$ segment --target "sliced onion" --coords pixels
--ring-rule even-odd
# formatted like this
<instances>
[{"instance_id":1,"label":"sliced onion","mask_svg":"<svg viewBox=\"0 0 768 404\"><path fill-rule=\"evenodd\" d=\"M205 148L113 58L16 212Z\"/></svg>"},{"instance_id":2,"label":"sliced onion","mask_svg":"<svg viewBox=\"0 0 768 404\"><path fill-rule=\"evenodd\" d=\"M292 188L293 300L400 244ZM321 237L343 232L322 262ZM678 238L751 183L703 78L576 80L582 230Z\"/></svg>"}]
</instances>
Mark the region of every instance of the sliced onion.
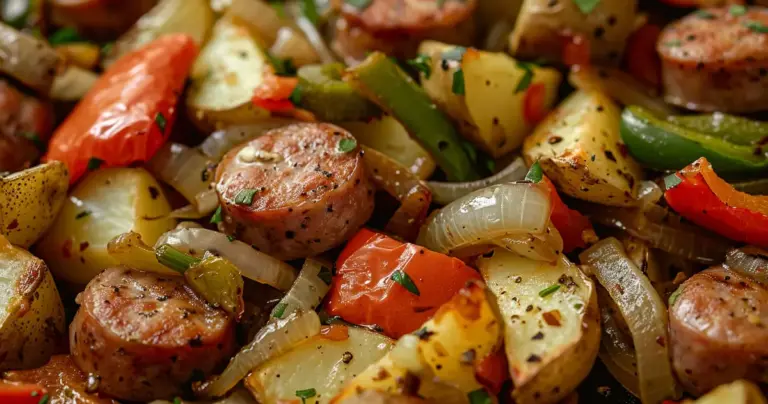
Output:
<instances>
[{"instance_id":1,"label":"sliced onion","mask_svg":"<svg viewBox=\"0 0 768 404\"><path fill-rule=\"evenodd\" d=\"M379 188L383 189L389 194L399 200L401 204L387 224L385 230L410 241L417 236L420 228L426 218L432 199L432 195L428 187L409 170L391 158L371 148L363 146L365 166L369 176Z\"/></svg>"},{"instance_id":2,"label":"sliced onion","mask_svg":"<svg viewBox=\"0 0 768 404\"><path fill-rule=\"evenodd\" d=\"M203 141L198 147L200 151L211 159L218 161L230 150L238 145L256 138L262 135L269 130L299 122L298 120L275 118L271 118L249 125L235 126L231 126L225 129L214 132Z\"/></svg>"},{"instance_id":3,"label":"sliced onion","mask_svg":"<svg viewBox=\"0 0 768 404\"><path fill-rule=\"evenodd\" d=\"M638 199L641 209L646 210L646 208L650 207L657 204L663 196L663 191L659 185L652 181L642 181L639 188L638 193Z\"/></svg>"},{"instance_id":4,"label":"sliced onion","mask_svg":"<svg viewBox=\"0 0 768 404\"><path fill-rule=\"evenodd\" d=\"M482 49L493 52L503 52L507 45L509 36L515 25L505 18L502 18L494 23L488 31L486 35Z\"/></svg>"},{"instance_id":5,"label":"sliced onion","mask_svg":"<svg viewBox=\"0 0 768 404\"><path fill-rule=\"evenodd\" d=\"M620 316L621 314L611 310L608 306L611 298L607 291L603 287L598 287L598 298L601 315L602 328L601 347L600 346L599 356L610 372L628 391L636 396L640 396L637 373L636 358L633 343L631 337L625 334L617 323L615 316Z\"/></svg>"},{"instance_id":6,"label":"sliced onion","mask_svg":"<svg viewBox=\"0 0 768 404\"><path fill-rule=\"evenodd\" d=\"M323 64L333 63L339 61L330 50L327 45L323 37L317 29L317 28L309 19L305 17L301 10L296 7L296 1L290 4L289 9L294 16L294 20L299 29L303 32L306 38L312 46Z\"/></svg>"},{"instance_id":7,"label":"sliced onion","mask_svg":"<svg viewBox=\"0 0 768 404\"><path fill-rule=\"evenodd\" d=\"M492 240L492 243L527 258L539 261L554 262L558 260L563 250L563 240L560 234L554 226L549 222L544 233L538 234L526 234L521 236L509 237L504 237Z\"/></svg>"},{"instance_id":8,"label":"sliced onion","mask_svg":"<svg viewBox=\"0 0 768 404\"><path fill-rule=\"evenodd\" d=\"M728 268L747 276L761 283L768 284L768 251L757 247L750 246L731 250L726 255L726 259L725 263Z\"/></svg>"},{"instance_id":9,"label":"sliced onion","mask_svg":"<svg viewBox=\"0 0 768 404\"><path fill-rule=\"evenodd\" d=\"M310 44L300 31L292 27L284 26L278 31L276 39L270 48L269 53L275 57L286 60L291 60L295 66L302 66L319 62L320 59L311 43Z\"/></svg>"},{"instance_id":10,"label":"sliced onion","mask_svg":"<svg viewBox=\"0 0 768 404\"><path fill-rule=\"evenodd\" d=\"M226 14L227 16L231 16L246 24L255 34L267 44L271 44L276 40L278 31L286 24L275 9L264 1L260 0L233 0Z\"/></svg>"},{"instance_id":11,"label":"sliced onion","mask_svg":"<svg viewBox=\"0 0 768 404\"><path fill-rule=\"evenodd\" d=\"M589 264L596 277L618 307L630 330L636 353L639 391L643 403L659 403L666 399L677 399L681 394L674 377L668 351L669 340L667 329L668 320L666 307L651 283L626 255L620 242L614 238L606 238L580 254L581 264Z\"/></svg>"},{"instance_id":12,"label":"sliced onion","mask_svg":"<svg viewBox=\"0 0 768 404\"><path fill-rule=\"evenodd\" d=\"M550 213L550 205L549 192L537 184L523 183L513 183L496 185L476 191L454 201L429 218L419 235L417 243L435 251L449 254L458 249L479 244L486 244L495 239L530 234L540 234L546 231Z\"/></svg>"},{"instance_id":13,"label":"sliced onion","mask_svg":"<svg viewBox=\"0 0 768 404\"><path fill-rule=\"evenodd\" d=\"M319 334L321 324L318 315L312 310L291 313L284 319L280 319L269 323L259 331L250 344L241 349L230 362L221 375L196 387L196 392L199 396L208 397L221 397L235 387L250 371L271 359L277 357L290 349L295 345L307 339Z\"/></svg>"},{"instance_id":14,"label":"sliced onion","mask_svg":"<svg viewBox=\"0 0 768 404\"><path fill-rule=\"evenodd\" d=\"M427 184L432 191L434 201L439 204L445 205L470 193L489 186L504 183L523 180L528 170L522 157L516 157L509 165L495 175L476 181L456 183L431 181Z\"/></svg>"},{"instance_id":15,"label":"sliced onion","mask_svg":"<svg viewBox=\"0 0 768 404\"><path fill-rule=\"evenodd\" d=\"M218 198L210 186L214 176L213 170L215 163L195 149L176 143L168 143L160 149L147 165L150 171L163 181L170 185L180 193L197 208L198 212L202 215L210 214L218 205Z\"/></svg>"},{"instance_id":16,"label":"sliced onion","mask_svg":"<svg viewBox=\"0 0 768 404\"><path fill-rule=\"evenodd\" d=\"M144 243L140 234L133 231L116 236L107 245L108 255L122 265L133 268L165 275L179 275L179 273L160 263L157 259L154 249Z\"/></svg>"},{"instance_id":17,"label":"sliced onion","mask_svg":"<svg viewBox=\"0 0 768 404\"><path fill-rule=\"evenodd\" d=\"M237 240L230 241L225 234L212 230L197 228L178 228L163 234L155 244L156 248L164 244L186 251L193 255L200 256L203 252L208 251L225 258L237 267L243 276L260 283L269 285L281 291L287 291L291 286L296 278L293 267L277 259L256 250L249 245Z\"/></svg>"},{"instance_id":18,"label":"sliced onion","mask_svg":"<svg viewBox=\"0 0 768 404\"><path fill-rule=\"evenodd\" d=\"M274 319L282 318L291 313L300 310L314 310L322 301L329 289L331 273L331 265L326 265L319 261L312 258L307 258L298 276L288 292L275 307L271 316Z\"/></svg>"},{"instance_id":19,"label":"sliced onion","mask_svg":"<svg viewBox=\"0 0 768 404\"><path fill-rule=\"evenodd\" d=\"M258 404L258 403L250 392L246 388L241 386L234 389L230 395L226 397L212 401L195 401L181 400L180 404ZM175 404L180 402L178 401L156 400L149 403L150 404Z\"/></svg>"}]
</instances>

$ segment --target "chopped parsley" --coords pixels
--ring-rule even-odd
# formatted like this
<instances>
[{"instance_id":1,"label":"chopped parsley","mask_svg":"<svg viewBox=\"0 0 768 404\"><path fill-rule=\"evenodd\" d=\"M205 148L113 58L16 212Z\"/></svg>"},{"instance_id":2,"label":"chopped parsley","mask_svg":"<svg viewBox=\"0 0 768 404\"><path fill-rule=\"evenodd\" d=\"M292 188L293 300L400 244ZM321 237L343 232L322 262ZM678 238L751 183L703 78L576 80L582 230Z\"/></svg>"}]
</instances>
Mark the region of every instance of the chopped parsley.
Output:
<instances>
[{"instance_id":1,"label":"chopped parsley","mask_svg":"<svg viewBox=\"0 0 768 404\"><path fill-rule=\"evenodd\" d=\"M161 133L165 133L165 132L167 121L166 117L160 112L159 111L155 117L155 122L158 126L159 130L160 129Z\"/></svg>"},{"instance_id":2,"label":"chopped parsley","mask_svg":"<svg viewBox=\"0 0 768 404\"><path fill-rule=\"evenodd\" d=\"M259 191L256 189L241 189L235 197L234 202L239 205L251 205L253 202L254 195Z\"/></svg>"},{"instance_id":3,"label":"chopped parsley","mask_svg":"<svg viewBox=\"0 0 768 404\"><path fill-rule=\"evenodd\" d=\"M600 0L572 0L580 10L582 13L587 14L591 13L597 6L600 2Z\"/></svg>"},{"instance_id":4,"label":"chopped parsley","mask_svg":"<svg viewBox=\"0 0 768 404\"><path fill-rule=\"evenodd\" d=\"M317 25L319 20L319 16L316 4L314 0L301 0L300 5L301 12L313 25Z\"/></svg>"},{"instance_id":5,"label":"chopped parsley","mask_svg":"<svg viewBox=\"0 0 768 404\"><path fill-rule=\"evenodd\" d=\"M42 396L39 401L38 404L48 404L50 399L48 394L46 394Z\"/></svg>"},{"instance_id":6,"label":"chopped parsley","mask_svg":"<svg viewBox=\"0 0 768 404\"><path fill-rule=\"evenodd\" d=\"M665 190L668 190L673 188L680 184L683 180L676 175L678 174L672 174L665 177L664 178L664 184Z\"/></svg>"},{"instance_id":7,"label":"chopped parsley","mask_svg":"<svg viewBox=\"0 0 768 404\"><path fill-rule=\"evenodd\" d=\"M668 300L669 306L669 307L673 306L679 297L682 292L683 288L681 284L671 295L670 295Z\"/></svg>"},{"instance_id":8,"label":"chopped parsley","mask_svg":"<svg viewBox=\"0 0 768 404\"><path fill-rule=\"evenodd\" d=\"M316 396L316 391L313 387L309 389L301 390L297 390L295 393L297 397L301 398L302 402L302 403L306 403L306 399L311 398Z\"/></svg>"},{"instance_id":9,"label":"chopped parsley","mask_svg":"<svg viewBox=\"0 0 768 404\"><path fill-rule=\"evenodd\" d=\"M271 314L272 317L280 319L284 316L286 308L287 308L287 303L285 303L281 302L276 305L273 310Z\"/></svg>"},{"instance_id":10,"label":"chopped parsley","mask_svg":"<svg viewBox=\"0 0 768 404\"><path fill-rule=\"evenodd\" d=\"M581 303L576 303L573 305L574 309L579 310L583 307L583 304Z\"/></svg>"},{"instance_id":11,"label":"chopped parsley","mask_svg":"<svg viewBox=\"0 0 768 404\"><path fill-rule=\"evenodd\" d=\"M420 296L420 292L415 284L408 274L401 270L397 270L391 275L392 280L402 286L411 293L417 296Z\"/></svg>"},{"instance_id":12,"label":"chopped parsley","mask_svg":"<svg viewBox=\"0 0 768 404\"><path fill-rule=\"evenodd\" d=\"M302 97L302 88L300 84L294 88L294 89L289 96L289 100L295 105L299 105L301 103Z\"/></svg>"},{"instance_id":13,"label":"chopped parsley","mask_svg":"<svg viewBox=\"0 0 768 404\"><path fill-rule=\"evenodd\" d=\"M285 18L286 14L284 4L282 1L271 1L270 0L269 5L273 8L280 18Z\"/></svg>"},{"instance_id":14,"label":"chopped parsley","mask_svg":"<svg viewBox=\"0 0 768 404\"><path fill-rule=\"evenodd\" d=\"M113 42L108 42L103 45L100 50L100 53L102 57L106 57L107 56L111 53L114 48L115 43Z\"/></svg>"},{"instance_id":15,"label":"chopped parsley","mask_svg":"<svg viewBox=\"0 0 768 404\"><path fill-rule=\"evenodd\" d=\"M104 160L95 157L91 157L88 162L87 165L87 169L90 171L96 170L101 167L101 166L104 162Z\"/></svg>"},{"instance_id":16,"label":"chopped parsley","mask_svg":"<svg viewBox=\"0 0 768 404\"><path fill-rule=\"evenodd\" d=\"M677 47L681 46L682 42L679 40L670 40L672 41L665 42L663 45L667 47Z\"/></svg>"},{"instance_id":17,"label":"chopped parsley","mask_svg":"<svg viewBox=\"0 0 768 404\"><path fill-rule=\"evenodd\" d=\"M523 76L520 79L515 89L515 94L525 91L531 84L533 80L534 74L533 69L534 65L530 63L522 62L517 62L517 66L523 70L524 72Z\"/></svg>"},{"instance_id":18,"label":"chopped parsley","mask_svg":"<svg viewBox=\"0 0 768 404\"><path fill-rule=\"evenodd\" d=\"M431 75L431 59L428 55L420 54L414 58L407 61L407 64L416 69L419 73L423 74L426 79L429 79Z\"/></svg>"},{"instance_id":19,"label":"chopped parsley","mask_svg":"<svg viewBox=\"0 0 768 404\"><path fill-rule=\"evenodd\" d=\"M85 42L85 41L78 33L74 28L70 27L65 27L60 29L55 32L48 38L48 42L53 46L62 45L70 43Z\"/></svg>"},{"instance_id":20,"label":"chopped parsley","mask_svg":"<svg viewBox=\"0 0 768 404\"><path fill-rule=\"evenodd\" d=\"M337 150L342 153L346 153L351 151L355 149L357 146L357 141L353 138L344 138L340 140L339 141L337 145Z\"/></svg>"},{"instance_id":21,"label":"chopped parsley","mask_svg":"<svg viewBox=\"0 0 768 404\"><path fill-rule=\"evenodd\" d=\"M333 274L331 269L325 266L321 266L321 268L317 276L327 285L330 285L332 278Z\"/></svg>"},{"instance_id":22,"label":"chopped parsley","mask_svg":"<svg viewBox=\"0 0 768 404\"><path fill-rule=\"evenodd\" d=\"M768 26L764 25L760 22L756 21L747 21L743 23L744 26L754 32L761 33L768 33Z\"/></svg>"},{"instance_id":23,"label":"chopped parsley","mask_svg":"<svg viewBox=\"0 0 768 404\"><path fill-rule=\"evenodd\" d=\"M222 210L220 204L212 216L210 220L210 223L215 224L221 223L222 221Z\"/></svg>"},{"instance_id":24,"label":"chopped parsley","mask_svg":"<svg viewBox=\"0 0 768 404\"><path fill-rule=\"evenodd\" d=\"M227 235L227 238L229 242L232 242L236 240L236 237L232 235Z\"/></svg>"},{"instance_id":25,"label":"chopped parsley","mask_svg":"<svg viewBox=\"0 0 768 404\"><path fill-rule=\"evenodd\" d=\"M539 296L542 297L542 298L554 293L560 289L561 285L559 284L553 284L543 289L538 292Z\"/></svg>"},{"instance_id":26,"label":"chopped parsley","mask_svg":"<svg viewBox=\"0 0 768 404\"><path fill-rule=\"evenodd\" d=\"M84 218L91 215L93 213L89 210L85 210L80 212L74 218L78 220Z\"/></svg>"},{"instance_id":27,"label":"chopped parsley","mask_svg":"<svg viewBox=\"0 0 768 404\"><path fill-rule=\"evenodd\" d=\"M729 10L729 14L733 15L734 16L741 16L747 13L747 8L743 5L741 5L735 4L730 6Z\"/></svg>"},{"instance_id":28,"label":"chopped parsley","mask_svg":"<svg viewBox=\"0 0 768 404\"><path fill-rule=\"evenodd\" d=\"M715 18L714 14L708 11L704 10L698 10L693 14L695 15L699 18L701 19L705 19L710 20Z\"/></svg>"},{"instance_id":29,"label":"chopped parsley","mask_svg":"<svg viewBox=\"0 0 768 404\"><path fill-rule=\"evenodd\" d=\"M297 70L291 59L282 59L273 55L269 51L266 54L271 64L274 68L276 75L281 76L294 76Z\"/></svg>"},{"instance_id":30,"label":"chopped parsley","mask_svg":"<svg viewBox=\"0 0 768 404\"><path fill-rule=\"evenodd\" d=\"M457 95L465 95L465 83L463 71L460 67L458 70L454 72L453 76L452 87L452 92Z\"/></svg>"},{"instance_id":31,"label":"chopped parsley","mask_svg":"<svg viewBox=\"0 0 768 404\"><path fill-rule=\"evenodd\" d=\"M539 183L543 177L543 172L540 165L538 161L535 161L525 176L525 180L535 183Z\"/></svg>"},{"instance_id":32,"label":"chopped parsley","mask_svg":"<svg viewBox=\"0 0 768 404\"><path fill-rule=\"evenodd\" d=\"M361 11L365 9L371 4L373 0L345 0L345 3L350 5L356 8Z\"/></svg>"},{"instance_id":33,"label":"chopped parsley","mask_svg":"<svg viewBox=\"0 0 768 404\"><path fill-rule=\"evenodd\" d=\"M175 397L173 400L173 404L182 404L182 401L180 397Z\"/></svg>"},{"instance_id":34,"label":"chopped parsley","mask_svg":"<svg viewBox=\"0 0 768 404\"><path fill-rule=\"evenodd\" d=\"M468 393L469 404L492 404L493 402L490 396L485 389L481 388Z\"/></svg>"}]
</instances>

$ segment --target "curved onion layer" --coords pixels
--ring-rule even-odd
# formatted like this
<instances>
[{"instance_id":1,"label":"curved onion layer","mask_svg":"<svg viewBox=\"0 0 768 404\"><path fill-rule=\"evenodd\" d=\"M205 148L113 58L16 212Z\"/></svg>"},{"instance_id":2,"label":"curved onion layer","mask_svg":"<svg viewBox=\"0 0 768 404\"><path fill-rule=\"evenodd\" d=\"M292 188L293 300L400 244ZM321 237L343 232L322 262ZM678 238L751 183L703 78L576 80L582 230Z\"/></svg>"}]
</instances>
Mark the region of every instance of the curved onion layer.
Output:
<instances>
[{"instance_id":1,"label":"curved onion layer","mask_svg":"<svg viewBox=\"0 0 768 404\"><path fill-rule=\"evenodd\" d=\"M322 301L328 291L332 275L331 267L311 258L307 258L298 276L288 292L275 307L272 312L271 317L277 319L282 318L293 312L300 310L314 310Z\"/></svg>"},{"instance_id":2,"label":"curved onion layer","mask_svg":"<svg viewBox=\"0 0 768 404\"><path fill-rule=\"evenodd\" d=\"M725 263L728 268L751 278L763 284L768 284L768 251L753 246L743 247L744 248L730 250L726 255Z\"/></svg>"},{"instance_id":3,"label":"curved onion layer","mask_svg":"<svg viewBox=\"0 0 768 404\"><path fill-rule=\"evenodd\" d=\"M305 17L303 13L300 12L296 14L295 22L298 27L304 34L306 38L312 46L323 64L333 63L338 61L328 47L319 31L317 29L315 25L309 19Z\"/></svg>"},{"instance_id":4,"label":"curved onion layer","mask_svg":"<svg viewBox=\"0 0 768 404\"><path fill-rule=\"evenodd\" d=\"M526 234L521 236L507 237L491 240L492 243L527 258L539 261L554 262L558 259L563 250L563 240L560 234L551 222L547 226L546 230L541 234Z\"/></svg>"},{"instance_id":5,"label":"curved onion layer","mask_svg":"<svg viewBox=\"0 0 768 404\"><path fill-rule=\"evenodd\" d=\"M614 238L606 238L579 255L581 262L591 266L593 273L618 307L629 328L635 349L638 375L638 382L641 400L645 403L658 403L666 399L673 399L679 397L680 391L674 378L668 350L667 317L667 309L656 291L640 269L627 257L620 242Z\"/></svg>"},{"instance_id":6,"label":"curved onion layer","mask_svg":"<svg viewBox=\"0 0 768 404\"><path fill-rule=\"evenodd\" d=\"M493 240L505 237L515 237L530 234L541 234L546 231L550 213L550 205L549 192L537 184L525 183L510 183L491 186L474 192L451 203L429 218L419 234L417 243L437 252L450 254L458 249L479 244L490 244Z\"/></svg>"},{"instance_id":7,"label":"curved onion layer","mask_svg":"<svg viewBox=\"0 0 768 404\"><path fill-rule=\"evenodd\" d=\"M168 143L160 149L157 153L149 162L147 166L152 173L163 181L170 185L180 193L197 208L198 213L203 216L211 213L218 206L218 200L215 196L215 192L211 195L210 185L214 175L213 171L215 164L208 158L195 149L176 143Z\"/></svg>"},{"instance_id":8,"label":"curved onion layer","mask_svg":"<svg viewBox=\"0 0 768 404\"><path fill-rule=\"evenodd\" d=\"M668 210L657 205L646 206L644 210L638 209L612 207L589 204L580 204L580 210L588 214L590 218L604 225L615 227L624 230L633 236L646 241L650 243L652 247L702 263L709 264L721 262L731 244L726 240L718 236L705 231L701 228L682 223L681 218Z\"/></svg>"},{"instance_id":9,"label":"curved onion layer","mask_svg":"<svg viewBox=\"0 0 768 404\"><path fill-rule=\"evenodd\" d=\"M229 396L213 401L194 401L181 400L180 404L258 404L251 393L244 387L239 387L234 389ZM156 400L149 403L152 404L177 404L180 402L176 400L173 402L165 400Z\"/></svg>"},{"instance_id":10,"label":"curved onion layer","mask_svg":"<svg viewBox=\"0 0 768 404\"><path fill-rule=\"evenodd\" d=\"M412 172L389 157L371 148L363 146L365 166L369 176L379 188L383 189L389 194L399 200L401 204L387 224L385 230L408 240L413 240L418 234L420 228L426 218L432 199L432 194L425 184L415 176Z\"/></svg>"},{"instance_id":11,"label":"curved onion layer","mask_svg":"<svg viewBox=\"0 0 768 404\"><path fill-rule=\"evenodd\" d=\"M162 235L155 244L155 248L167 244L178 249L189 251L193 255L200 255L207 250L225 258L238 268L242 275L254 281L272 286L281 291L287 291L291 286L296 278L293 267L277 259L256 250L247 244L236 240L230 241L225 234L211 230L199 228L177 228Z\"/></svg>"},{"instance_id":12,"label":"curved onion layer","mask_svg":"<svg viewBox=\"0 0 768 404\"><path fill-rule=\"evenodd\" d=\"M638 201L641 209L646 210L654 205L657 205L663 196L663 191L659 185L652 181L642 181L639 188L638 195Z\"/></svg>"},{"instance_id":13,"label":"curved onion layer","mask_svg":"<svg viewBox=\"0 0 768 404\"><path fill-rule=\"evenodd\" d=\"M238 126L231 126L225 129L214 132L205 139L198 147L203 154L214 160L218 161L230 150L236 146L243 143L256 138L262 135L269 130L295 123L300 122L292 119L270 118L253 124Z\"/></svg>"},{"instance_id":14,"label":"curved onion layer","mask_svg":"<svg viewBox=\"0 0 768 404\"><path fill-rule=\"evenodd\" d=\"M608 302L611 298L607 291L603 287L598 287L598 297L601 315L602 329L601 345L599 353L600 358L610 372L628 391L636 396L640 396L637 373L636 359L634 347L631 338L620 328L615 317L621 313L612 312L607 306Z\"/></svg>"},{"instance_id":15,"label":"curved onion layer","mask_svg":"<svg viewBox=\"0 0 768 404\"><path fill-rule=\"evenodd\" d=\"M523 180L528 170L522 157L516 157L509 165L499 172L492 176L477 181L453 183L449 182L441 182L431 181L427 183L433 194L433 198L436 203L444 205L448 204L470 193L492 185Z\"/></svg>"},{"instance_id":16,"label":"curved onion layer","mask_svg":"<svg viewBox=\"0 0 768 404\"><path fill-rule=\"evenodd\" d=\"M250 344L241 349L230 362L221 375L194 388L197 395L204 397L220 397L226 394L238 384L251 370L273 358L277 357L290 349L298 343L319 334L321 323L317 314L313 310L290 313L286 318L270 322L259 331Z\"/></svg>"}]
</instances>

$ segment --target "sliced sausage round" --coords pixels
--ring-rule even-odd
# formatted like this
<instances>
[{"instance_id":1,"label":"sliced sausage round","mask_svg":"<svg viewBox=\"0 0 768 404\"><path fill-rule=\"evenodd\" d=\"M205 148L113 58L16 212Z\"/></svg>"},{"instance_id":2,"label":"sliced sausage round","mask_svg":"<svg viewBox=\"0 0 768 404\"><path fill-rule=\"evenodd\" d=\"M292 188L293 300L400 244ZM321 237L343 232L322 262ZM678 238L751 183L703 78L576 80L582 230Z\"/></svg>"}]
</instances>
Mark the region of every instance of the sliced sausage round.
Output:
<instances>
[{"instance_id":1,"label":"sliced sausage round","mask_svg":"<svg viewBox=\"0 0 768 404\"><path fill-rule=\"evenodd\" d=\"M53 112L50 105L42 102L33 97L23 95L5 80L0 80L0 172L8 171L13 172L29 167L39 156L40 150L49 137L53 127Z\"/></svg>"},{"instance_id":2,"label":"sliced sausage round","mask_svg":"<svg viewBox=\"0 0 768 404\"><path fill-rule=\"evenodd\" d=\"M694 110L742 113L768 110L768 22L768 9L763 7L751 7L743 14L731 11L727 8L706 9L691 14L665 28L659 38L657 48L662 60L662 79L667 101Z\"/></svg>"},{"instance_id":3,"label":"sliced sausage round","mask_svg":"<svg viewBox=\"0 0 768 404\"><path fill-rule=\"evenodd\" d=\"M716 267L700 272L687 280L680 286L678 298L673 298L669 310L671 353L674 368L678 378L687 391L696 395L701 395L718 386L741 378L764 383L768 381L768 288L749 278L721 267Z\"/></svg>"},{"instance_id":4,"label":"sliced sausage round","mask_svg":"<svg viewBox=\"0 0 768 404\"><path fill-rule=\"evenodd\" d=\"M107 39L112 39L126 31L140 17L150 10L158 1L152 0L50 0L47 5L50 11L50 18L55 25L62 26L74 26L79 32L84 33L88 36L96 36Z\"/></svg>"},{"instance_id":5,"label":"sliced sausage round","mask_svg":"<svg viewBox=\"0 0 768 404\"><path fill-rule=\"evenodd\" d=\"M478 0L447 0L443 1L429 0L374 0L364 7L359 7L351 2L342 2L341 11L344 18L354 25L358 25L373 33L399 31L405 34L422 32L437 28L449 28L472 18L472 14L477 6Z\"/></svg>"},{"instance_id":6,"label":"sliced sausage round","mask_svg":"<svg viewBox=\"0 0 768 404\"><path fill-rule=\"evenodd\" d=\"M373 210L373 189L365 173L361 150L348 132L334 125L313 123L291 125L275 129L256 139L235 148L226 155L217 169L217 191L222 209L222 221L219 225L222 231L252 245L261 251L286 260L316 255L341 244L357 231L369 218Z\"/></svg>"},{"instance_id":7,"label":"sliced sausage round","mask_svg":"<svg viewBox=\"0 0 768 404\"><path fill-rule=\"evenodd\" d=\"M212 308L189 288L182 277L166 276L122 268L112 268L106 270L93 279L78 297L77 302L81 305L70 327L70 349L74 361L82 371L100 376L99 391L119 399L134 401L151 401L155 399L170 399L181 394L190 381L209 375L227 360L235 348L235 322L224 311Z\"/></svg>"}]
</instances>

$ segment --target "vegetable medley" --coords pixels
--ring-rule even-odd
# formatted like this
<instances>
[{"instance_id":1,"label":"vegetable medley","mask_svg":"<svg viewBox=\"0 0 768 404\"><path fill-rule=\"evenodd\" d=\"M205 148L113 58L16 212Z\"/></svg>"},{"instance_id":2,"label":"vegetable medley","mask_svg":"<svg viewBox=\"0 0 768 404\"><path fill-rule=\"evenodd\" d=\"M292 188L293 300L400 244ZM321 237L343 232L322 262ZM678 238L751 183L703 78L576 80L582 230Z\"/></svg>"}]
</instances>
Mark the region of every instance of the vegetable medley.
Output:
<instances>
[{"instance_id":1,"label":"vegetable medley","mask_svg":"<svg viewBox=\"0 0 768 404\"><path fill-rule=\"evenodd\" d=\"M768 404L768 247L768 0L5 0L0 7L0 404L131 403L309 404L694 403Z\"/></svg>"}]
</instances>

